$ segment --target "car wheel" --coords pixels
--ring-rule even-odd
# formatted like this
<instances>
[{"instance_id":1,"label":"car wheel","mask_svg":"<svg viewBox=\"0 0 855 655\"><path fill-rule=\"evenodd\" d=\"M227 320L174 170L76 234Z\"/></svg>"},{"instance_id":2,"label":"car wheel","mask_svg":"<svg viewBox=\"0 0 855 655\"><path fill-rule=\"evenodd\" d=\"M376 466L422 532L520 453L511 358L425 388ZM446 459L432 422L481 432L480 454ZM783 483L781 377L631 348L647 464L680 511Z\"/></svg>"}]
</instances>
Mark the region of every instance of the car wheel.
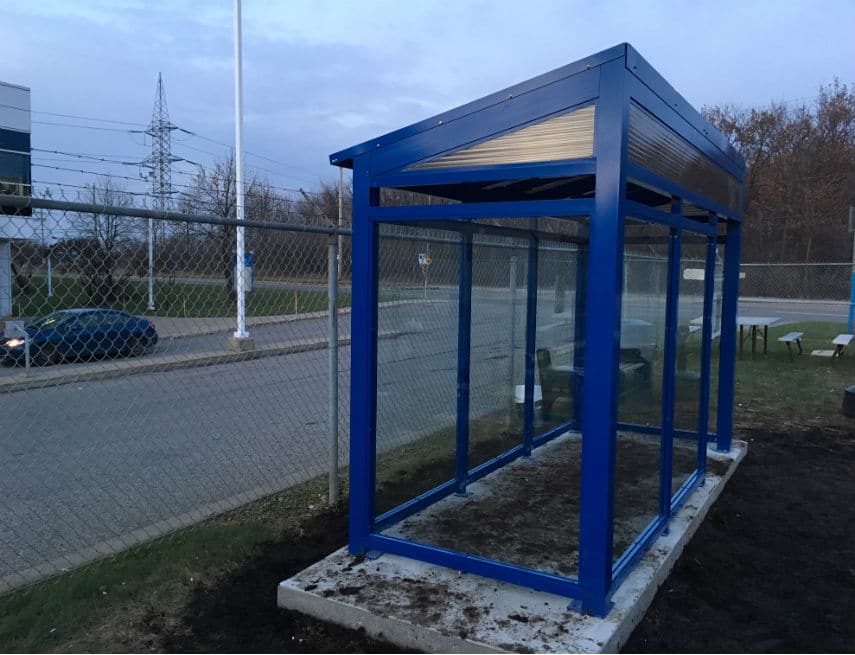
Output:
<instances>
[{"instance_id":1,"label":"car wheel","mask_svg":"<svg viewBox=\"0 0 855 655\"><path fill-rule=\"evenodd\" d=\"M37 366L47 366L60 363L61 357L56 347L50 344L45 344L40 346L33 356L32 359L33 364Z\"/></svg>"},{"instance_id":2,"label":"car wheel","mask_svg":"<svg viewBox=\"0 0 855 655\"><path fill-rule=\"evenodd\" d=\"M149 346L148 339L144 336L135 336L130 338L126 349L129 356L136 357L141 356L147 352Z\"/></svg>"}]
</instances>

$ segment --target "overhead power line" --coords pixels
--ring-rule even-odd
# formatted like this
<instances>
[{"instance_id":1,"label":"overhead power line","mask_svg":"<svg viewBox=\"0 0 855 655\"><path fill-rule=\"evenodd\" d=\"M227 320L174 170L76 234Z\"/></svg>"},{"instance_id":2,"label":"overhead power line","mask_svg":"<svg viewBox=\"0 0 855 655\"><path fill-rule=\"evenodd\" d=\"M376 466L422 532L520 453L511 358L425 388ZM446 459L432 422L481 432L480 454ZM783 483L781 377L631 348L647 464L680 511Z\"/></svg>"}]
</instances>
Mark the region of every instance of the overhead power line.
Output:
<instances>
[{"instance_id":1,"label":"overhead power line","mask_svg":"<svg viewBox=\"0 0 855 655\"><path fill-rule=\"evenodd\" d=\"M36 124L53 126L66 127L104 131L127 133L131 132L131 130L116 128L105 127L89 125L83 125L71 123L54 122L34 120L31 123Z\"/></svg>"},{"instance_id":2,"label":"overhead power line","mask_svg":"<svg viewBox=\"0 0 855 655\"><path fill-rule=\"evenodd\" d=\"M68 172L72 172L97 176L139 182L144 182L143 178L101 171L96 171L89 169L65 167L35 162L31 165L35 168L42 168ZM266 184L262 183L264 187L277 191L281 191L294 194L299 194L301 189L294 187L285 187ZM184 184L173 182L171 186L183 189L196 190L200 188L196 185ZM306 191L309 195L324 196L322 192ZM194 174L182 171L173 171L191 177L195 177Z\"/></svg>"}]
</instances>

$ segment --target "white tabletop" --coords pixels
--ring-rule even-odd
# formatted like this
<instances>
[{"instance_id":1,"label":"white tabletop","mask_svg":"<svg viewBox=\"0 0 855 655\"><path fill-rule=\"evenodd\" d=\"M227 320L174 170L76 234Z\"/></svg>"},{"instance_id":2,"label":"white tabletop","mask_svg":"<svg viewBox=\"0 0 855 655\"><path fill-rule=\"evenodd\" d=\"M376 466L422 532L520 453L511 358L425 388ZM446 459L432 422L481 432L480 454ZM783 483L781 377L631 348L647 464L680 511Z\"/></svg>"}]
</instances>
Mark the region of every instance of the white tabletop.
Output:
<instances>
[{"instance_id":1,"label":"white tabletop","mask_svg":"<svg viewBox=\"0 0 855 655\"><path fill-rule=\"evenodd\" d=\"M737 324L741 326L749 326L768 327L780 321L781 317L755 316L747 316L737 315L736 320Z\"/></svg>"}]
</instances>

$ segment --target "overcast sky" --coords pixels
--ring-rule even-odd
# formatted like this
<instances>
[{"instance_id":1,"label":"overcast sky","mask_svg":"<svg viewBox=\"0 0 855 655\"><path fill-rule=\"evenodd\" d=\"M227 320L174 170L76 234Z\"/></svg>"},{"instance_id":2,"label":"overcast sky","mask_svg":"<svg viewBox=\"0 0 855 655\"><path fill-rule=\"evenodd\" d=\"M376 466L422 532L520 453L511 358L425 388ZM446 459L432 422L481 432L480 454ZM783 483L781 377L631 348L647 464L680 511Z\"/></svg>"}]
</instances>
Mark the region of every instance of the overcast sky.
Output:
<instances>
[{"instance_id":1,"label":"overcast sky","mask_svg":"<svg viewBox=\"0 0 855 655\"><path fill-rule=\"evenodd\" d=\"M247 151L270 159L249 156L248 163L277 186L313 188L321 179L334 180L337 173L328 165L329 154L628 40L693 106L728 103L750 106L815 98L819 86L838 78L850 85L855 78L855 1L625 2L563 0L348 1L243 0L245 141ZM163 74L172 123L219 143L233 144L232 0L41 0L5 4L0 32L0 80L32 88L33 146L41 149L100 154L130 162L147 156L145 137L124 131L134 126L67 119L39 111L145 124L150 120L158 71ZM175 132L172 150L178 155L202 163L229 152L225 145ZM34 162L139 177L139 168L84 160L74 163L68 156L34 152ZM35 166L34 180L85 183L93 176ZM44 123L84 124L116 131ZM187 163L176 165L178 171L193 170ZM188 181L179 171L175 183Z\"/></svg>"}]
</instances>

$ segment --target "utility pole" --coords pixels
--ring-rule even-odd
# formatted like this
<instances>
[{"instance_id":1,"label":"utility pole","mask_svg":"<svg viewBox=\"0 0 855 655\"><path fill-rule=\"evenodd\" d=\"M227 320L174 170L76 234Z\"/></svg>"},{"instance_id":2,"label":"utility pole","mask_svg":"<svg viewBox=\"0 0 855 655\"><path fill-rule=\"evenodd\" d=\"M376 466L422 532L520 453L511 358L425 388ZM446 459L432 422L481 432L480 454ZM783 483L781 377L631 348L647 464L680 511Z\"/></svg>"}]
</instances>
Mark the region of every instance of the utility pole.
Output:
<instances>
[{"instance_id":1,"label":"utility pole","mask_svg":"<svg viewBox=\"0 0 855 655\"><path fill-rule=\"evenodd\" d=\"M236 219L239 224L244 220L245 206L243 164L242 62L241 25L241 0L234 0L234 61L235 141L235 179L236 201ZM245 240L244 226L238 225L236 229L236 250L235 287L237 307L236 329L229 341L229 346L234 350L240 351L252 349L255 345L246 329Z\"/></svg>"},{"instance_id":2,"label":"utility pole","mask_svg":"<svg viewBox=\"0 0 855 655\"><path fill-rule=\"evenodd\" d=\"M171 132L179 128L170 122L161 73L159 73L155 100L150 126L142 132L151 137L152 147L152 154L142 162L142 166L150 169L149 175L151 180L154 208L164 212L170 209L172 192L171 179L171 164L182 160L173 156L171 150ZM148 296L147 311L155 311L154 287L154 219L148 218Z\"/></svg>"},{"instance_id":3,"label":"utility pole","mask_svg":"<svg viewBox=\"0 0 855 655\"><path fill-rule=\"evenodd\" d=\"M338 218L337 227L341 230L343 218L343 167L339 167L338 203ZM342 237L341 232L339 233L337 239L337 278L339 281L341 277Z\"/></svg>"}]
</instances>

